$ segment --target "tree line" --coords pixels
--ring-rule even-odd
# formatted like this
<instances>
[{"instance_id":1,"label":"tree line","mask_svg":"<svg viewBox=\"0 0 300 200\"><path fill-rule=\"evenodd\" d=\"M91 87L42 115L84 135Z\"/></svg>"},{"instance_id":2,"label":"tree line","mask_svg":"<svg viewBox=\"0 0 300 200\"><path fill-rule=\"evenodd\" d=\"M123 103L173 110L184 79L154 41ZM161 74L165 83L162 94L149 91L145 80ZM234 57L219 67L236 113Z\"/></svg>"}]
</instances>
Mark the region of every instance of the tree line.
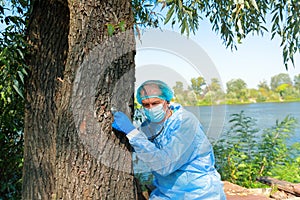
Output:
<instances>
[{"instance_id":1,"label":"tree line","mask_svg":"<svg viewBox=\"0 0 300 200\"><path fill-rule=\"evenodd\" d=\"M258 83L257 88L248 88L246 82L240 78L231 80L226 83L226 92L222 87L220 81L216 78L212 78L209 83L202 77L192 78L189 85L186 90L183 83L178 80L173 88L175 95L174 100L186 106L197 105L205 105L228 104L256 103L259 102L275 102L298 101L300 100L300 74L294 76L292 81L290 76L286 73L281 73L271 77L270 86L265 80Z\"/></svg>"}]
</instances>

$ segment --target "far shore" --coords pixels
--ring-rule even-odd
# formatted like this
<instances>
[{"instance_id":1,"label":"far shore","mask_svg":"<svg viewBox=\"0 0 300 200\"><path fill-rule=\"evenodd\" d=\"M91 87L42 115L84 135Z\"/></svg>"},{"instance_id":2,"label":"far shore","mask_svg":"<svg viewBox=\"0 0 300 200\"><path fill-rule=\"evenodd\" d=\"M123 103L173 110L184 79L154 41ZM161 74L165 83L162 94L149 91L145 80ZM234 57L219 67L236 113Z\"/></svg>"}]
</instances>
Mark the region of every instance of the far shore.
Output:
<instances>
[{"instance_id":1,"label":"far shore","mask_svg":"<svg viewBox=\"0 0 300 200\"><path fill-rule=\"evenodd\" d=\"M248 104L265 103L287 103L296 102L300 102L300 99L294 99L292 100L278 100L262 101L258 101L260 102L255 101L251 100L253 101L241 101L227 102L211 103L204 102L200 102L196 105L185 105L188 106L207 106L224 105L241 105Z\"/></svg>"}]
</instances>

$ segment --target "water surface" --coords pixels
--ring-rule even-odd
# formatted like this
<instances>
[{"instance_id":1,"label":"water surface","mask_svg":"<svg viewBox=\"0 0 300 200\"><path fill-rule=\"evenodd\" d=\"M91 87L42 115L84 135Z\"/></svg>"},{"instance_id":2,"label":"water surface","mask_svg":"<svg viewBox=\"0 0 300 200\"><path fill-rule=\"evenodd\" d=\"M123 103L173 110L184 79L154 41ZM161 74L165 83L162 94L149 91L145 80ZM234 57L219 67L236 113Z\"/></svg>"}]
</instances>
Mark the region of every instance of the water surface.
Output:
<instances>
[{"instance_id":1,"label":"water surface","mask_svg":"<svg viewBox=\"0 0 300 200\"><path fill-rule=\"evenodd\" d=\"M292 116L297 119L298 125L295 131L295 136L292 140L295 142L300 142L300 102L290 102L288 103L261 103L238 105L223 105L211 106L189 107L185 108L189 110L194 113L201 122L203 126L209 137L215 138L220 136L224 131L228 130L229 126L228 122L231 114L235 114L239 113L243 110L245 115L253 118L257 120L257 128L262 129L269 128L276 125L276 120L282 121L288 115Z\"/></svg>"}]
</instances>

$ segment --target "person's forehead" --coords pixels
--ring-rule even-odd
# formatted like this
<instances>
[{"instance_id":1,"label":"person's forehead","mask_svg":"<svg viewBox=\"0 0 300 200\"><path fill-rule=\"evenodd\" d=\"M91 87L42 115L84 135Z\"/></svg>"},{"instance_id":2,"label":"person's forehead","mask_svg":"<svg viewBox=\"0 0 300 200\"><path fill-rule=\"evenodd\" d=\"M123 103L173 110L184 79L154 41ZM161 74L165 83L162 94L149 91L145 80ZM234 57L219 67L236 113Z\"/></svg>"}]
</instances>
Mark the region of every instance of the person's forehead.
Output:
<instances>
[{"instance_id":1,"label":"person's forehead","mask_svg":"<svg viewBox=\"0 0 300 200\"><path fill-rule=\"evenodd\" d=\"M141 96L147 96L156 95L160 95L162 93L158 85L154 84L148 84L150 85L145 85L140 92Z\"/></svg>"},{"instance_id":2,"label":"person's forehead","mask_svg":"<svg viewBox=\"0 0 300 200\"><path fill-rule=\"evenodd\" d=\"M159 103L163 102L165 100L159 99L161 98L151 97L153 98L149 98L142 100L142 104L146 104Z\"/></svg>"}]
</instances>

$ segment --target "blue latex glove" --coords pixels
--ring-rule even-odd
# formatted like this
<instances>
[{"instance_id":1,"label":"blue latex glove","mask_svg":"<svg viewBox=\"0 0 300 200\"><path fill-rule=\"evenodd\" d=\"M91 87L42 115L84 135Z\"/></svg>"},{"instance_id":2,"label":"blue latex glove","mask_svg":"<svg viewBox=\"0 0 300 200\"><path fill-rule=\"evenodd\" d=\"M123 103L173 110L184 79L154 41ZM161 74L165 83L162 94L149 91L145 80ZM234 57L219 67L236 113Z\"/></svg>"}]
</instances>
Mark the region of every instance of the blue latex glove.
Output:
<instances>
[{"instance_id":1,"label":"blue latex glove","mask_svg":"<svg viewBox=\"0 0 300 200\"><path fill-rule=\"evenodd\" d=\"M112 127L117 130L123 132L127 135L129 133L133 130L135 129L135 128L128 117L122 112L119 111L114 113L114 120L112 124Z\"/></svg>"}]
</instances>

